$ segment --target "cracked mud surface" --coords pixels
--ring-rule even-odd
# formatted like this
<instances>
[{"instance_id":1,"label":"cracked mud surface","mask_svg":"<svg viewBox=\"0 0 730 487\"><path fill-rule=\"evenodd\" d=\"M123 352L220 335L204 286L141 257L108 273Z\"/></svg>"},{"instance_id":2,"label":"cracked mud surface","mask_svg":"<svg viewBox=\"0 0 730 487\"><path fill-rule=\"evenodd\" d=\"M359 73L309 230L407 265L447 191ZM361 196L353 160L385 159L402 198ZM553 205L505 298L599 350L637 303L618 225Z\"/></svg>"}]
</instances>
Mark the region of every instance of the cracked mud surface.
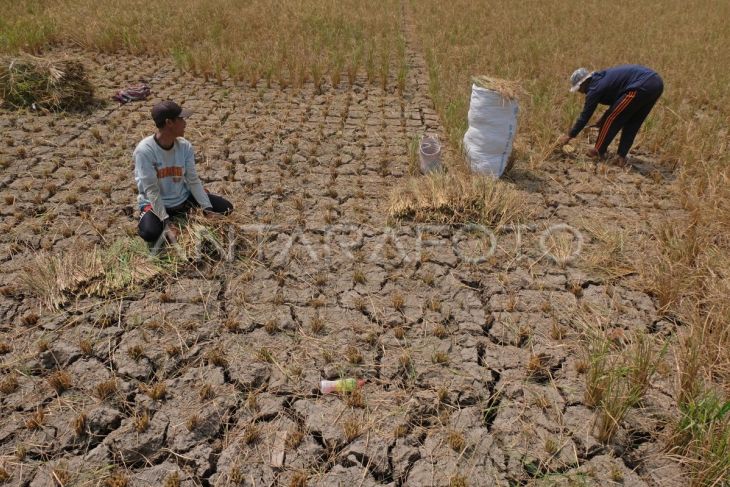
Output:
<instances>
[{"instance_id":1,"label":"cracked mud surface","mask_svg":"<svg viewBox=\"0 0 730 487\"><path fill-rule=\"evenodd\" d=\"M583 404L585 380L575 366L581 357L579 314L586 306L601 309L617 330L670 333L674 324L659 320L654 303L631 272L605 274L602 234L624 235L630 243L647 234L652 217L681 211L665 197L669 183L659 172L609 170L597 175L592 166L557 159L534 171L517 166L509 176L533 214L527 225L497 232L495 254L482 264L469 264L471 248L458 229L404 224L387 227L387 195L409 172L408 147L414 136L442 130L427 94L426 64L411 48L409 79L404 93L369 86L364 80L323 90L219 85L179 72L167 60L82 54L102 97L140 77L150 80L155 99L173 98L196 111L185 136L195 145L200 175L210 191L226 195L236 207L237 258L210 266L190 266L173 278L152 280L141 293L112 300L85 297L51 313L20 291L19 276L38 252L65 253L126 237L136 226L131 156L133 146L153 129L148 113L152 102L105 106L89 114L62 116L1 112L2 204L0 342L7 344L0 357L0 465L9 473L8 485L54 486L66 474L64 485L96 485L124 470L131 486L160 485L176 477L180 485L294 485L306 478L309 485L448 485L462 477L470 485L609 485L679 485L683 480L679 468L661 457L660 430L674 403L670 379L659 374L640 409L630 411L613 445L601 445L591 434L594 412ZM549 257L544 243L560 224L576 229L584 239L581 254L573 260ZM350 376L368 380L361 393L346 397L318 394L318 380ZM70 376L70 388L58 393L49 378L59 369Z\"/></svg>"}]
</instances>

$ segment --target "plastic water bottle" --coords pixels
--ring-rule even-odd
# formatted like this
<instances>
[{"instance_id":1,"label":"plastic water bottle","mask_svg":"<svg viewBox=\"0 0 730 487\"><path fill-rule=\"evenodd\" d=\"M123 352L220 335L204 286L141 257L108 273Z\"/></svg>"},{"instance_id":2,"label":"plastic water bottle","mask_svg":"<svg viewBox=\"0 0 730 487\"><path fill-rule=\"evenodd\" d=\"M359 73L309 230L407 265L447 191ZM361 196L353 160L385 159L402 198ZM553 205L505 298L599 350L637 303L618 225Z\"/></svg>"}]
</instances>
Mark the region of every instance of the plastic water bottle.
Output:
<instances>
[{"instance_id":1,"label":"plastic water bottle","mask_svg":"<svg viewBox=\"0 0 730 487\"><path fill-rule=\"evenodd\" d=\"M322 394L326 394L338 392L350 392L363 386L366 381L362 379L346 378L332 381L330 380L320 380L320 390Z\"/></svg>"}]
</instances>

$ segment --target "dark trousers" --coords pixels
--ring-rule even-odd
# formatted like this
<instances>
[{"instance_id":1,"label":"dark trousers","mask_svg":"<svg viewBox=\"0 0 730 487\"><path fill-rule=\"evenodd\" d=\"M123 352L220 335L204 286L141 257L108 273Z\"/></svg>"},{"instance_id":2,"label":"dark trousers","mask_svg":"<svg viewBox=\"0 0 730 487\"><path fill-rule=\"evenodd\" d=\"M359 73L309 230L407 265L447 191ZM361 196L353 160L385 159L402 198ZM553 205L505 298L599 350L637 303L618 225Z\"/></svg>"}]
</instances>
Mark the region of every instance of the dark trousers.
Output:
<instances>
[{"instance_id":1,"label":"dark trousers","mask_svg":"<svg viewBox=\"0 0 730 487\"><path fill-rule=\"evenodd\" d=\"M148 242L156 242L164 230L162 221L151 211L151 204L143 210L138 226L138 235ZM208 194L212 207L212 211L223 214L229 214L233 209L233 205L223 197L211 194ZM195 207L199 207L199 205L192 195L182 204L173 208L166 208L170 217L181 215L186 213L191 209Z\"/></svg>"},{"instance_id":2,"label":"dark trousers","mask_svg":"<svg viewBox=\"0 0 730 487\"><path fill-rule=\"evenodd\" d=\"M617 152L619 156L626 157L642 124L663 92L663 81L659 75L655 74L646 80L639 89L630 91L621 96L609 109L603 119L605 120L601 126L595 148L601 156L605 155L607 149L620 129L621 135Z\"/></svg>"}]
</instances>

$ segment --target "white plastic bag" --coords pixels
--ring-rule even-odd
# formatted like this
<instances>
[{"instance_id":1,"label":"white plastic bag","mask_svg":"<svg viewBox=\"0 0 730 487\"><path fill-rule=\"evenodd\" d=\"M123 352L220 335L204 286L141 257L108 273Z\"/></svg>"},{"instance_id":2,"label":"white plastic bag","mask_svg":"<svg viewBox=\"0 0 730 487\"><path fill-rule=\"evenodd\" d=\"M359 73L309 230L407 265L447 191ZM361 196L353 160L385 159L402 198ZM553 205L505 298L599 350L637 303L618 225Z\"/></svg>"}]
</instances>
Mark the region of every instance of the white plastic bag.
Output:
<instances>
[{"instance_id":1,"label":"white plastic bag","mask_svg":"<svg viewBox=\"0 0 730 487\"><path fill-rule=\"evenodd\" d=\"M498 92L472 85L472 92L468 117L469 128L463 138L464 149L472 170L479 173L490 175L497 178L503 174L510 155L517 126L518 101L504 97Z\"/></svg>"}]
</instances>

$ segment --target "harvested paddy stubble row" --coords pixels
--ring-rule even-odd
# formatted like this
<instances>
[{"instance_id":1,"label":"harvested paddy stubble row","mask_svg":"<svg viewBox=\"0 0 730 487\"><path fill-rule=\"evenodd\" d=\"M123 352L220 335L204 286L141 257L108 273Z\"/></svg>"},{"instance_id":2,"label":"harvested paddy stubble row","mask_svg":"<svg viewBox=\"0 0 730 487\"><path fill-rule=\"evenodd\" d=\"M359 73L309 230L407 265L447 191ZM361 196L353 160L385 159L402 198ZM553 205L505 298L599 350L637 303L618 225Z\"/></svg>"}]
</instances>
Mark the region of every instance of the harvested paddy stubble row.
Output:
<instances>
[{"instance_id":1,"label":"harvested paddy stubble row","mask_svg":"<svg viewBox=\"0 0 730 487\"><path fill-rule=\"evenodd\" d=\"M387 82L389 74L398 73L399 80L405 80L405 45L399 29L400 21L399 1L391 0L380 1L375 9L371 3L351 0L339 1L286 1L258 0L254 2L189 0L183 2L167 0L152 3L136 0L125 2L77 0L52 4L19 6L4 0L0 4L6 14L5 39L0 40L0 51L39 50L51 43L73 43L104 52L126 50L136 53L170 53L179 65L205 76L221 79L226 76L253 84L261 79L295 87L311 80L318 86L326 75L334 86L346 76L352 84L358 75L366 75L371 82Z\"/></svg>"}]
</instances>

